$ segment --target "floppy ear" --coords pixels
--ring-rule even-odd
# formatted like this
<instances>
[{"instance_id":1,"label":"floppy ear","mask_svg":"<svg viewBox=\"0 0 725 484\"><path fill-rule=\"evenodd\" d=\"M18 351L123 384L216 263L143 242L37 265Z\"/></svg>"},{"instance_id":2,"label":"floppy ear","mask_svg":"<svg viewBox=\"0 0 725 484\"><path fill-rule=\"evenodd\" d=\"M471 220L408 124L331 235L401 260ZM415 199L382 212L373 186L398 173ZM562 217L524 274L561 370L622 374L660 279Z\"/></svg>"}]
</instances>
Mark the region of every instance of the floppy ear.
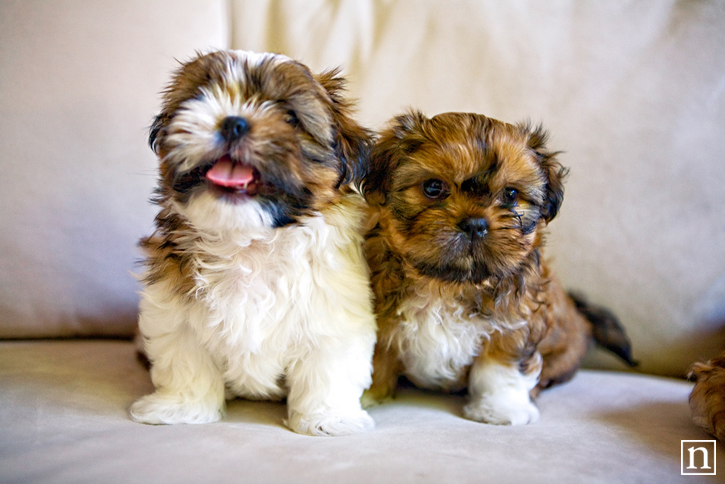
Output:
<instances>
[{"instance_id":1,"label":"floppy ear","mask_svg":"<svg viewBox=\"0 0 725 484\"><path fill-rule=\"evenodd\" d=\"M186 62L180 62L169 83L162 92L163 97L161 111L155 118L149 129L148 143L154 153L159 154L159 138L163 138L164 130L169 123L173 114L184 101L194 96L199 86L211 78L211 74L224 60L225 53L221 51L208 54L196 50L194 58Z\"/></svg>"},{"instance_id":2,"label":"floppy ear","mask_svg":"<svg viewBox=\"0 0 725 484\"><path fill-rule=\"evenodd\" d=\"M149 129L149 136L148 141L149 145L154 152L154 153L158 155L158 146L157 139L161 133L167 121L167 117L163 114L158 114L155 118L152 124Z\"/></svg>"},{"instance_id":3,"label":"floppy ear","mask_svg":"<svg viewBox=\"0 0 725 484\"><path fill-rule=\"evenodd\" d=\"M353 108L353 103L347 100L343 96L346 81L340 74L338 68L320 73L316 78L328 93L331 100L331 111L333 119L333 146L338 157L341 161L341 176L339 185L351 183L359 187L368 170L370 150L373 142L373 133L360 125L352 118Z\"/></svg>"},{"instance_id":4,"label":"floppy ear","mask_svg":"<svg viewBox=\"0 0 725 484\"><path fill-rule=\"evenodd\" d=\"M564 187L563 182L568 173L568 169L564 168L558 161L557 156L562 153L560 151L554 152L549 151L546 145L548 138L548 132L540 125L533 127L529 124L522 126L528 134L528 145L534 152L538 158L547 181L546 188L546 197L541 212L542 216L547 223L557 215L563 201L564 193Z\"/></svg>"},{"instance_id":5,"label":"floppy ear","mask_svg":"<svg viewBox=\"0 0 725 484\"><path fill-rule=\"evenodd\" d=\"M389 125L380 135L371 152L369 172L362 185L363 193L370 204L375 205L383 205L387 202L386 195L392 188L392 176L395 171L405 156L409 155L423 143L423 124L428 120L421 112L412 110L407 113L394 118Z\"/></svg>"}]
</instances>

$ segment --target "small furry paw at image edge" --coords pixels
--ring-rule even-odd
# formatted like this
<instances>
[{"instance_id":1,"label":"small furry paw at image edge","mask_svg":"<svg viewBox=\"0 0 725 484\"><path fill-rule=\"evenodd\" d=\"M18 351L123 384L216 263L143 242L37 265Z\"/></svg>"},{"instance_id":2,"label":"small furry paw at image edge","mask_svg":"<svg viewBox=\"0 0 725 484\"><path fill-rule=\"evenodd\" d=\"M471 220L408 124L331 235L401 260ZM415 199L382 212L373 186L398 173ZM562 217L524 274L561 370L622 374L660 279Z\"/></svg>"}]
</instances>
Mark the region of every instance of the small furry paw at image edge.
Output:
<instances>
[{"instance_id":1,"label":"small furry paw at image edge","mask_svg":"<svg viewBox=\"0 0 725 484\"><path fill-rule=\"evenodd\" d=\"M463 410L466 418L491 424L520 425L537 421L539 413L532 400L540 390L572 378L593 339L632 363L628 339L615 317L609 312L566 294L543 258L544 230L560 209L566 171L547 147L547 134L542 128L528 124L511 125L478 114L447 113L428 118L416 110L395 118L378 139L371 154L370 171L363 184L364 194L375 211L364 246L369 265L379 331L373 362L373 384L363 397L364 407L392 398L399 375L403 375L420 387L450 391L468 389L469 402Z\"/></svg>"},{"instance_id":2,"label":"small furry paw at image edge","mask_svg":"<svg viewBox=\"0 0 725 484\"><path fill-rule=\"evenodd\" d=\"M371 429L375 423L361 407L360 397L371 381L371 364L376 328L367 268L362 250L365 201L353 189L365 174L372 135L351 118L352 105L343 97L344 80L335 69L315 76L302 64L284 56L237 51L220 51L198 56L178 69L163 95L162 108L151 129L149 142L160 160L160 177L155 200L160 207L154 234L140 242L146 254L139 320L139 328L156 392L139 399L129 408L133 420L151 424L205 423L223 418L226 398L278 400L286 397L288 416L285 424L296 432L313 435L342 435Z\"/></svg>"},{"instance_id":3,"label":"small furry paw at image edge","mask_svg":"<svg viewBox=\"0 0 725 484\"><path fill-rule=\"evenodd\" d=\"M697 363L693 365L687 377L695 380L695 385L689 397L689 401L693 422L721 441L725 443L725 353L705 363Z\"/></svg>"}]
</instances>

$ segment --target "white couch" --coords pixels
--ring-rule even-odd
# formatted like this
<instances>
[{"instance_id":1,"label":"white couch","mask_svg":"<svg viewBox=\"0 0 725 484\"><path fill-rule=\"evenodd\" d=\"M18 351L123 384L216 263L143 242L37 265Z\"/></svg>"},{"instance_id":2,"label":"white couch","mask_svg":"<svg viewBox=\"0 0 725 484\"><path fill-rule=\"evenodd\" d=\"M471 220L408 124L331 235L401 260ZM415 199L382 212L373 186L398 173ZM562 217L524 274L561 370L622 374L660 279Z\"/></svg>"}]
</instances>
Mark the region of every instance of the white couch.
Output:
<instances>
[{"instance_id":1,"label":"white couch","mask_svg":"<svg viewBox=\"0 0 725 484\"><path fill-rule=\"evenodd\" d=\"M681 441L711 438L690 424L687 397L692 385L680 379L689 365L725 349L725 165L721 147L725 128L725 9L718 0L691 2L555 2L479 0L248 0L0 1L0 339L0 482L306 482L679 482ZM130 422L125 411L134 399L152 390L147 370L137 361L131 339L135 324L138 285L130 273L138 270L136 240L150 232L155 209L148 201L155 183L155 160L145 140L170 71L195 51L229 47L289 54L317 70L340 65L348 77L351 96L359 99L359 121L377 130L387 119L413 105L430 115L445 111L475 111L510 122L529 118L550 128L552 148L565 151L560 160L571 169L562 211L551 225L548 254L564 284L615 310L631 336L640 374L625 373L615 358L595 350L588 356L587 367L570 383L543 393L538 402L542 420L527 427L494 427L462 419L463 398L404 388L395 402L371 410L377 429L362 435L328 439L299 436L284 428L282 404L233 401L222 423L198 426L153 427Z\"/></svg>"}]
</instances>

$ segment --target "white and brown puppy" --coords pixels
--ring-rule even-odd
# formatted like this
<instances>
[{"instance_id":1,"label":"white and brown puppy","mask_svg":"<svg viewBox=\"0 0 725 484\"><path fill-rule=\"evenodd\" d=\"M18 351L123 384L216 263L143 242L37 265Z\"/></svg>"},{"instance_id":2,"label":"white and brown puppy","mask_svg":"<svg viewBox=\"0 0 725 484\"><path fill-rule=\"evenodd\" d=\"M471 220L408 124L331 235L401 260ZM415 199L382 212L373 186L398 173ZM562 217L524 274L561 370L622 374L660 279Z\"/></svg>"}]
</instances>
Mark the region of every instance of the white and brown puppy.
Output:
<instances>
[{"instance_id":1,"label":"white and brown puppy","mask_svg":"<svg viewBox=\"0 0 725 484\"><path fill-rule=\"evenodd\" d=\"M478 114L446 113L429 119L417 111L396 117L389 128L382 133L371 154L370 172L364 183L365 194L378 213L377 225L368 233L365 248L371 271L379 331L374 360L373 384L364 397L366 406L392 396L399 375L404 375L421 387L451 390L467 388L471 399L464 411L469 419L496 424L525 424L537 420L539 413L529 394L572 377L593 335L629 360L629 344L612 314L568 297L547 266L541 254L545 227L556 216L563 198L564 170L546 144L546 134L540 127L507 124Z\"/></svg>"},{"instance_id":2,"label":"white and brown puppy","mask_svg":"<svg viewBox=\"0 0 725 484\"><path fill-rule=\"evenodd\" d=\"M363 256L361 226L365 202L348 187L351 182L358 182L366 169L371 134L351 119L351 106L342 96L344 81L335 70L314 76L307 67L285 56L237 51L221 51L199 56L179 68L164 94L162 109L151 129L150 144L160 159L160 179L156 201L161 208L153 236L140 241L147 255L139 322L156 392L138 400L129 409L132 419L149 424L201 423L217 421L224 415L226 397L278 400L287 397L288 426L298 433L317 435L339 435L371 429L375 424L359 403L363 390L369 386L376 327L366 264Z\"/></svg>"}]
</instances>

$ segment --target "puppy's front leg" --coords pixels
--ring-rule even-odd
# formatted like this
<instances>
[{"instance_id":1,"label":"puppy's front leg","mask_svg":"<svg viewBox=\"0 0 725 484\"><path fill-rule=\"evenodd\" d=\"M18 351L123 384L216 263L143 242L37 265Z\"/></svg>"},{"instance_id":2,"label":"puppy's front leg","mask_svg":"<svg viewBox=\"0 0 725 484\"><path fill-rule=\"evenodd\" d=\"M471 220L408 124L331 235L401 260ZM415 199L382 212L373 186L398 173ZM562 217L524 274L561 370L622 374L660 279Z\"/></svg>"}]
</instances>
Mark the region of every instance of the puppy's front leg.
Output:
<instances>
[{"instance_id":1,"label":"puppy's front leg","mask_svg":"<svg viewBox=\"0 0 725 484\"><path fill-rule=\"evenodd\" d=\"M474 362L469 377L469 395L471 400L464 408L465 417L477 421L499 425L524 425L538 421L539 411L530 398L530 391L536 386L542 367L542 358L537 352L523 360L506 354L493 348L487 348Z\"/></svg>"},{"instance_id":2,"label":"puppy's front leg","mask_svg":"<svg viewBox=\"0 0 725 484\"><path fill-rule=\"evenodd\" d=\"M374 420L361 408L360 399L363 391L370 383L370 356L372 344L369 337L353 337L351 344L343 345L338 341L328 341L318 344L304 361L288 370L287 381L289 392L287 400L288 410L288 418L285 424L296 432L309 435L328 436L345 435L368 430L374 428Z\"/></svg>"},{"instance_id":3,"label":"puppy's front leg","mask_svg":"<svg viewBox=\"0 0 725 484\"><path fill-rule=\"evenodd\" d=\"M145 311L142 307L140 326L147 339L145 346L148 357L152 363L151 372L152 381L156 389L154 393L141 398L132 405L129 411L131 417L136 421L149 424L206 423L219 421L224 412L224 386L222 376L206 350L201 347L191 329L182 325L177 325L172 329L163 323L174 315L147 307ZM155 318L152 325L145 325L146 318Z\"/></svg>"},{"instance_id":4,"label":"puppy's front leg","mask_svg":"<svg viewBox=\"0 0 725 484\"><path fill-rule=\"evenodd\" d=\"M396 385L399 377L402 372L402 366L396 350L391 345L379 340L376 345L373 360L373 368L372 383L369 389L365 390L361 399L362 407L368 408L384 402L394 397Z\"/></svg>"}]
</instances>

